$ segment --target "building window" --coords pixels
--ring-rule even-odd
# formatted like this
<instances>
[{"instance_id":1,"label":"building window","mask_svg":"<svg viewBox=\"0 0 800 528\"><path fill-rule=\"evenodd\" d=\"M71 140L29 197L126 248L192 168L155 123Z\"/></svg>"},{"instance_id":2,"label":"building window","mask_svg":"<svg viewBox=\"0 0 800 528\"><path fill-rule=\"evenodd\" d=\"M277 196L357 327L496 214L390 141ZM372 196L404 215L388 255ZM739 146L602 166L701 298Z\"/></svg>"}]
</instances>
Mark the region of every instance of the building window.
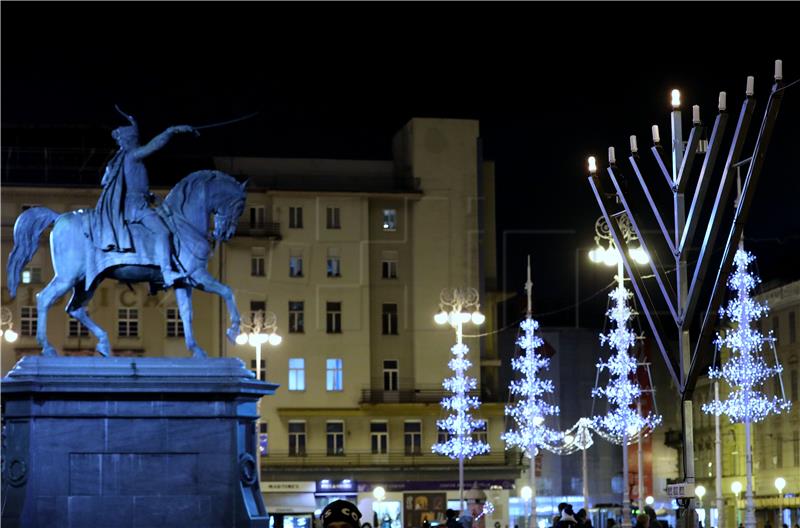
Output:
<instances>
[{"instance_id":1,"label":"building window","mask_svg":"<svg viewBox=\"0 0 800 528\"><path fill-rule=\"evenodd\" d=\"M383 231L396 231L397 220L396 217L397 216L396 209L383 209Z\"/></svg>"},{"instance_id":2,"label":"building window","mask_svg":"<svg viewBox=\"0 0 800 528\"><path fill-rule=\"evenodd\" d=\"M253 322L256 318L257 314L260 312L266 312L266 301L250 301L250 321Z\"/></svg>"},{"instance_id":3,"label":"building window","mask_svg":"<svg viewBox=\"0 0 800 528\"><path fill-rule=\"evenodd\" d=\"M118 311L118 337L138 337L138 309L134 308L120 308Z\"/></svg>"},{"instance_id":4,"label":"building window","mask_svg":"<svg viewBox=\"0 0 800 528\"><path fill-rule=\"evenodd\" d=\"M259 422L259 452L262 457L268 455L268 423L264 422Z\"/></svg>"},{"instance_id":5,"label":"building window","mask_svg":"<svg viewBox=\"0 0 800 528\"><path fill-rule=\"evenodd\" d=\"M341 277L340 257L338 248L328 248L327 265L327 277Z\"/></svg>"},{"instance_id":6,"label":"building window","mask_svg":"<svg viewBox=\"0 0 800 528\"><path fill-rule=\"evenodd\" d=\"M382 331L383 335L398 335L398 323L397 304L382 304Z\"/></svg>"},{"instance_id":7,"label":"building window","mask_svg":"<svg viewBox=\"0 0 800 528\"><path fill-rule=\"evenodd\" d=\"M290 255L289 269L289 273L290 277L303 277L303 259L301 255Z\"/></svg>"},{"instance_id":8,"label":"building window","mask_svg":"<svg viewBox=\"0 0 800 528\"><path fill-rule=\"evenodd\" d=\"M184 337L184 328L177 308L166 308L166 337Z\"/></svg>"},{"instance_id":9,"label":"building window","mask_svg":"<svg viewBox=\"0 0 800 528\"><path fill-rule=\"evenodd\" d=\"M326 360L326 391L343 391L343 360L339 358L330 358Z\"/></svg>"},{"instance_id":10,"label":"building window","mask_svg":"<svg viewBox=\"0 0 800 528\"><path fill-rule=\"evenodd\" d=\"M341 333L341 302L326 302L326 333Z\"/></svg>"},{"instance_id":11,"label":"building window","mask_svg":"<svg viewBox=\"0 0 800 528\"><path fill-rule=\"evenodd\" d=\"M791 312L789 312L788 320L789 330L789 343L796 343L796 316L794 311Z\"/></svg>"},{"instance_id":12,"label":"building window","mask_svg":"<svg viewBox=\"0 0 800 528\"><path fill-rule=\"evenodd\" d=\"M256 359L251 359L250 364L251 370L256 378L261 381L266 381L266 359L261 359L260 363L260 367L258 370L256 367Z\"/></svg>"},{"instance_id":13,"label":"building window","mask_svg":"<svg viewBox=\"0 0 800 528\"><path fill-rule=\"evenodd\" d=\"M326 224L328 229L341 229L340 220L340 208L336 207L327 207L327 222Z\"/></svg>"},{"instance_id":14,"label":"building window","mask_svg":"<svg viewBox=\"0 0 800 528\"><path fill-rule=\"evenodd\" d=\"M772 330L774 338L779 340L780 339L779 334L780 325L780 321L778 316L773 316L772 319L773 326Z\"/></svg>"},{"instance_id":15,"label":"building window","mask_svg":"<svg viewBox=\"0 0 800 528\"><path fill-rule=\"evenodd\" d=\"M326 432L327 456L340 456L344 455L344 421L326 421Z\"/></svg>"},{"instance_id":16,"label":"building window","mask_svg":"<svg viewBox=\"0 0 800 528\"><path fill-rule=\"evenodd\" d=\"M37 306L21 306L20 311L20 333L24 336L35 336L37 331Z\"/></svg>"},{"instance_id":17,"label":"building window","mask_svg":"<svg viewBox=\"0 0 800 528\"><path fill-rule=\"evenodd\" d=\"M384 251L382 255L382 279L397 279L398 255L397 251Z\"/></svg>"},{"instance_id":18,"label":"building window","mask_svg":"<svg viewBox=\"0 0 800 528\"><path fill-rule=\"evenodd\" d=\"M69 320L68 337L89 337L89 332L88 328L81 323L76 319L70 316Z\"/></svg>"},{"instance_id":19,"label":"building window","mask_svg":"<svg viewBox=\"0 0 800 528\"><path fill-rule=\"evenodd\" d=\"M399 375L398 360L383 360L383 367L384 391L398 391L398 379Z\"/></svg>"},{"instance_id":20,"label":"building window","mask_svg":"<svg viewBox=\"0 0 800 528\"><path fill-rule=\"evenodd\" d=\"M265 276L265 248L261 247L253 247L251 250L251 276Z\"/></svg>"},{"instance_id":21,"label":"building window","mask_svg":"<svg viewBox=\"0 0 800 528\"><path fill-rule=\"evenodd\" d=\"M406 455L421 455L421 421L406 421L404 424L404 450Z\"/></svg>"},{"instance_id":22,"label":"building window","mask_svg":"<svg viewBox=\"0 0 800 528\"><path fill-rule=\"evenodd\" d=\"M250 206L250 228L264 228L266 221L266 210L265 206Z\"/></svg>"},{"instance_id":23,"label":"building window","mask_svg":"<svg viewBox=\"0 0 800 528\"><path fill-rule=\"evenodd\" d=\"M488 422L485 420L480 420L480 425L476 426L472 434L473 441L478 442L488 443L488 432L487 434L488 426ZM486 452L482 454L487 454Z\"/></svg>"},{"instance_id":24,"label":"building window","mask_svg":"<svg viewBox=\"0 0 800 528\"><path fill-rule=\"evenodd\" d=\"M288 423L289 439L289 456L306 456L306 423L303 421L291 421Z\"/></svg>"},{"instance_id":25,"label":"building window","mask_svg":"<svg viewBox=\"0 0 800 528\"><path fill-rule=\"evenodd\" d=\"M445 443L449 440L451 435L450 435L449 431L437 425L437 443L441 444Z\"/></svg>"},{"instance_id":26,"label":"building window","mask_svg":"<svg viewBox=\"0 0 800 528\"><path fill-rule=\"evenodd\" d=\"M42 282L42 272L41 268L37 267L28 267L23 270L22 275L22 284L38 284Z\"/></svg>"},{"instance_id":27,"label":"building window","mask_svg":"<svg viewBox=\"0 0 800 528\"><path fill-rule=\"evenodd\" d=\"M372 454L386 454L388 451L388 422L371 422L370 426L371 444L371 450Z\"/></svg>"},{"instance_id":28,"label":"building window","mask_svg":"<svg viewBox=\"0 0 800 528\"><path fill-rule=\"evenodd\" d=\"M289 301L289 333L304 333L304 301Z\"/></svg>"},{"instance_id":29,"label":"building window","mask_svg":"<svg viewBox=\"0 0 800 528\"><path fill-rule=\"evenodd\" d=\"M293 391L305 391L305 364L303 358L289 358L289 385L288 390Z\"/></svg>"},{"instance_id":30,"label":"building window","mask_svg":"<svg viewBox=\"0 0 800 528\"><path fill-rule=\"evenodd\" d=\"M289 227L295 229L299 229L303 228L303 207L289 207Z\"/></svg>"}]
</instances>

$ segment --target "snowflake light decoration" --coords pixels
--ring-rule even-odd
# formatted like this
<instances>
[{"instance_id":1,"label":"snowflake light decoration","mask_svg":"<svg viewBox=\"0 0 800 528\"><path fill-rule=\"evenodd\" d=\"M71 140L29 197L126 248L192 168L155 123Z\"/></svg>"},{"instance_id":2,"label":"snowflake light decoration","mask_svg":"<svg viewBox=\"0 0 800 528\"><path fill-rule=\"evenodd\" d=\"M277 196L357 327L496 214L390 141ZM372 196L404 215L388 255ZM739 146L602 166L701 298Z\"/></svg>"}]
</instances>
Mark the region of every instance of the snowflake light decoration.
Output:
<instances>
[{"instance_id":1,"label":"snowflake light decoration","mask_svg":"<svg viewBox=\"0 0 800 528\"><path fill-rule=\"evenodd\" d=\"M734 258L735 271L728 279L728 288L737 293L725 308L720 308L720 316L727 316L736 327L728 331L722 337L719 333L715 342L718 350L724 347L731 350L730 358L720 369L711 367L708 376L712 379L722 379L732 388L727 400L715 400L702 406L703 411L709 414L727 415L731 422L757 422L772 414L779 414L790 409L791 402L776 395L771 398L758 390L769 378L780 375L783 369L777 361L774 367L769 367L760 352L764 343L774 344L775 339L771 332L765 337L752 323L768 313L768 306L753 299L750 294L761 279L748 271L748 266L756 259L753 255L739 248Z\"/></svg>"},{"instance_id":2,"label":"snowflake light decoration","mask_svg":"<svg viewBox=\"0 0 800 528\"><path fill-rule=\"evenodd\" d=\"M437 420L438 427L449 433L446 441L434 444L431 449L435 453L447 456L454 459L471 459L473 456L489 452L490 447L488 443L473 438L472 434L475 430L484 426L485 421L473 418L470 413L470 409L476 409L481 405L477 396L468 396L468 392L477 388L477 380L464 374L473 364L465 357L469 349L465 344L456 344L450 349L454 357L449 361L448 365L455 375L444 379L442 386L453 394L442 399L441 406L445 409L452 411L445 419Z\"/></svg>"},{"instance_id":3,"label":"snowflake light decoration","mask_svg":"<svg viewBox=\"0 0 800 528\"><path fill-rule=\"evenodd\" d=\"M562 443L563 434L544 425L546 416L559 415L559 406L546 403L543 398L544 394L555 392L552 380L541 378L538 374L549 369L550 360L537 352L537 348L543 346L543 340L535 333L539 327L538 322L529 316L520 324L523 334L517 339L517 345L523 349L523 354L512 360L512 368L521 374L520 379L512 381L509 386L510 392L517 397L516 403L505 406L505 414L513 418L517 428L511 428L500 436L508 447L516 446L529 452L533 456L538 448L556 449L553 444Z\"/></svg>"},{"instance_id":4,"label":"snowflake light decoration","mask_svg":"<svg viewBox=\"0 0 800 528\"><path fill-rule=\"evenodd\" d=\"M609 333L600 335L601 345L608 344L615 353L607 362L601 361L596 365L600 371L609 370L610 378L607 387L595 387L592 392L593 397L607 397L609 404L609 412L604 416L593 417L594 428L602 431L621 442L623 438L631 439L649 429L653 429L661 423L661 416L651 413L641 417L635 406L635 401L641 397L642 391L635 377L637 366L637 360L629 354L629 350L635 345L636 335L628 326L628 322L634 313L628 303L631 293L621 285L608 294L614 303L607 313L614 325Z\"/></svg>"}]
</instances>

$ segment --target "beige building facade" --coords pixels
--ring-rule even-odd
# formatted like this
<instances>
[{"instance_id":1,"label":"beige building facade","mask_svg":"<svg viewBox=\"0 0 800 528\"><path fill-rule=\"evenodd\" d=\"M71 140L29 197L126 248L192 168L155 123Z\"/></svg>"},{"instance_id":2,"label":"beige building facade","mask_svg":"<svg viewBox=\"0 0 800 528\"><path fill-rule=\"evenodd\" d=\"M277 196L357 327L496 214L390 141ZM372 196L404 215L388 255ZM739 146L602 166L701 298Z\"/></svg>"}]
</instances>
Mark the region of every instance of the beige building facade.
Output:
<instances>
[{"instance_id":1,"label":"beige building facade","mask_svg":"<svg viewBox=\"0 0 800 528\"><path fill-rule=\"evenodd\" d=\"M374 512L398 528L404 516L404 497L422 493L445 493L447 502L458 499L456 462L430 453L430 446L441 438L435 420L443 417L441 380L452 373L447 366L455 336L452 328L435 326L441 288L469 286L480 290L488 323L493 320L496 281L493 165L481 159L479 125L475 120L413 119L395 135L392 161L241 158L215 158L215 167L241 179L249 178L247 205L235 238L217 248L208 270L234 289L239 310L247 317L260 309L276 313L281 345L261 347L264 376L281 387L261 404L264 452L261 461L266 503L280 525L303 527L313 512L335 495L356 501L370 523ZM172 293L148 296L146 286L109 283L102 284L90 306L91 316L110 333L113 348L121 355L186 356ZM19 338L14 344L3 343L2 368L5 374L22 355L39 353L35 338L35 294L52 276L46 237L42 237L40 249L27 269L17 299L10 301L4 281L3 306L10 308ZM492 452L467 462L467 480L504 497L519 472L518 461L506 453L499 436L504 427L502 402L486 402L477 414L488 420L488 430L476 433L490 441ZM14 219L28 205L43 205L60 212L95 205L100 189L5 187L2 196L2 266L5 271ZM222 336L228 322L223 302L200 291L193 296L195 339L212 356L238 357L255 370L255 347L232 344ZM64 298L51 310L47 336L65 354L91 354L96 341L64 313ZM499 361L493 341L470 338L471 376L498 380ZM494 518L507 525L508 508L500 504ZM377 485L387 490L382 502L372 496Z\"/></svg>"}]
</instances>

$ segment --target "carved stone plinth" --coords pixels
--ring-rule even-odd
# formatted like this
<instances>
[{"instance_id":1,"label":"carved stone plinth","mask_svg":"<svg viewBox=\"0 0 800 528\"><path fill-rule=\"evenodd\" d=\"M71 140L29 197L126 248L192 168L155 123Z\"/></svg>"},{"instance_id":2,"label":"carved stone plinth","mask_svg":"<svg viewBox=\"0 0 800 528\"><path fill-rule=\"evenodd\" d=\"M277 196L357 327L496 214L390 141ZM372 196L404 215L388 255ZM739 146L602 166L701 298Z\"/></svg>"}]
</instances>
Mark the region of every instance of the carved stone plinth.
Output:
<instances>
[{"instance_id":1,"label":"carved stone plinth","mask_svg":"<svg viewBox=\"0 0 800 528\"><path fill-rule=\"evenodd\" d=\"M273 392L278 385L257 381L239 359L107 358L24 357L2 381L3 431L3 527L99 528L268 527L268 519L259 488L256 459L255 428L257 400Z\"/></svg>"}]
</instances>

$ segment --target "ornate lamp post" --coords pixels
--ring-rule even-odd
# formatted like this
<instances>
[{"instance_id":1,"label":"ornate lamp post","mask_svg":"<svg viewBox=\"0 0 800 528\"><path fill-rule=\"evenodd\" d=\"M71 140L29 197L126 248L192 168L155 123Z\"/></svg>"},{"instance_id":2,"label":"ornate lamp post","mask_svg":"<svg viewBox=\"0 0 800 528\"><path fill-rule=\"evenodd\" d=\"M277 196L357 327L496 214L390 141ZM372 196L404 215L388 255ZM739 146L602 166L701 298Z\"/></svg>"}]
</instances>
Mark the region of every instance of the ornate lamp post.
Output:
<instances>
[{"instance_id":1,"label":"ornate lamp post","mask_svg":"<svg viewBox=\"0 0 800 528\"><path fill-rule=\"evenodd\" d=\"M237 336L236 341L237 345L243 345L248 344L256 349L256 380L263 381L262 377L261 347L264 343L268 343L272 346L277 346L282 342L282 338L277 332L277 316L272 312L258 310L252 314L249 319L245 316L243 320L240 324L243 332ZM256 434L256 444L258 448L259 455L262 454L265 448L262 444L262 440L260 430L260 420L261 416L260 403L260 398L257 407ZM258 457L260 473L260 457Z\"/></svg>"},{"instance_id":2,"label":"ornate lamp post","mask_svg":"<svg viewBox=\"0 0 800 528\"><path fill-rule=\"evenodd\" d=\"M742 485L740 481L735 481L731 483L731 490L735 495L735 509L737 521L737 527L741 522L739 508L738 506L739 496L742 490Z\"/></svg>"},{"instance_id":3,"label":"ornate lamp post","mask_svg":"<svg viewBox=\"0 0 800 528\"><path fill-rule=\"evenodd\" d=\"M18 333L13 330L13 316L11 310L5 306L0 311L0 334L7 342L12 343L18 339Z\"/></svg>"},{"instance_id":4,"label":"ornate lamp post","mask_svg":"<svg viewBox=\"0 0 800 528\"><path fill-rule=\"evenodd\" d=\"M472 439L471 434L475 427L481 425L482 421L473 419L468 411L481 405L478 398L467 396L467 392L477 386L476 379L465 376L465 372L472 364L465 358L468 348L463 343L463 325L471 321L474 325L480 325L485 321L485 317L479 310L479 294L475 288L451 288L442 290L440 294L440 312L434 316L435 322L440 325L449 324L456 332L456 345L451 349L454 357L449 363L450 368L455 372L455 376L445 379L443 385L455 395L442 399L442 406L455 412L436 424L456 436L448 438L447 442L434 444L432 451L459 460L459 493L461 510L464 511L464 459L489 451L489 444Z\"/></svg>"},{"instance_id":5,"label":"ornate lamp post","mask_svg":"<svg viewBox=\"0 0 800 528\"><path fill-rule=\"evenodd\" d=\"M779 494L779 499L778 518L776 526L782 525L783 507L783 490L786 485L786 481L783 477L779 477L773 482Z\"/></svg>"}]
</instances>

